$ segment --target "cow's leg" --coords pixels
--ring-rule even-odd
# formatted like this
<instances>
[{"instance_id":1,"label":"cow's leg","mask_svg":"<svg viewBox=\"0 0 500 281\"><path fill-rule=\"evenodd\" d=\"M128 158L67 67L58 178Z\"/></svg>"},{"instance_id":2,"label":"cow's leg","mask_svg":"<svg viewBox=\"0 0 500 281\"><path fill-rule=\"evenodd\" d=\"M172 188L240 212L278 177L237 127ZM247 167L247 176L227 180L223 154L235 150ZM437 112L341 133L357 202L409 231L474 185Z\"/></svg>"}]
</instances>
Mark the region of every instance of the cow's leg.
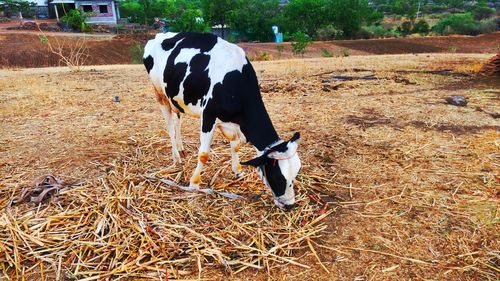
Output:
<instances>
[{"instance_id":1,"label":"cow's leg","mask_svg":"<svg viewBox=\"0 0 500 281\"><path fill-rule=\"evenodd\" d=\"M177 163L181 163L181 158L178 150L176 138L175 125L177 116L172 112L170 104L168 101L166 96L155 88L156 98L160 105L160 109L163 115L166 125L167 130L171 141L172 151L172 156L174 164Z\"/></svg>"},{"instance_id":2,"label":"cow's leg","mask_svg":"<svg viewBox=\"0 0 500 281\"><path fill-rule=\"evenodd\" d=\"M238 152L240 147L240 140L239 138L230 142L232 159L232 170L234 173L236 178L241 178L244 174L240 163L239 160Z\"/></svg>"},{"instance_id":3,"label":"cow's leg","mask_svg":"<svg viewBox=\"0 0 500 281\"><path fill-rule=\"evenodd\" d=\"M239 162L238 152L240 147L240 135L239 130L237 126L233 124L229 124L221 123L219 127L223 135L226 140L230 141L232 161L231 166L234 173L237 178L238 178L244 175L241 166Z\"/></svg>"},{"instance_id":4,"label":"cow's leg","mask_svg":"<svg viewBox=\"0 0 500 281\"><path fill-rule=\"evenodd\" d=\"M184 147L183 147L181 131L181 118L179 113L176 113L175 116L175 132L177 149L182 157L185 157Z\"/></svg>"},{"instance_id":5,"label":"cow's leg","mask_svg":"<svg viewBox=\"0 0 500 281\"><path fill-rule=\"evenodd\" d=\"M198 159L197 166L190 180L190 188L198 188L201 181L201 174L204 164L208 161L210 148L214 133L215 129L215 118L207 118L204 116L201 121L202 127L200 133L200 145L198 155Z\"/></svg>"}]
</instances>

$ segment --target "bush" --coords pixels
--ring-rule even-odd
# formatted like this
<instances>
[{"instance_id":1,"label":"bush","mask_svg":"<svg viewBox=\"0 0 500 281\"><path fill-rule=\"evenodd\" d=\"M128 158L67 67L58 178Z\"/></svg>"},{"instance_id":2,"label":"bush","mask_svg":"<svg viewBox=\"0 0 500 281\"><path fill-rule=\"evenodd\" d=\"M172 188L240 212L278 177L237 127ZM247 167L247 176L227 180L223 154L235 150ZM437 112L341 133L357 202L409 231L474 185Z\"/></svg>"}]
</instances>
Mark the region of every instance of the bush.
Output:
<instances>
[{"instance_id":1,"label":"bush","mask_svg":"<svg viewBox=\"0 0 500 281\"><path fill-rule=\"evenodd\" d=\"M342 57L346 57L350 56L350 52L348 48L342 48L341 51L341 55Z\"/></svg>"},{"instance_id":2,"label":"bush","mask_svg":"<svg viewBox=\"0 0 500 281\"><path fill-rule=\"evenodd\" d=\"M342 36L342 32L341 30L337 30L333 25L328 25L317 30L316 33L316 39L319 40L323 41L332 40L338 38Z\"/></svg>"},{"instance_id":3,"label":"bush","mask_svg":"<svg viewBox=\"0 0 500 281\"><path fill-rule=\"evenodd\" d=\"M398 35L396 32L387 29L382 26L378 25L371 25L373 26L368 26L362 27L362 30L364 30L364 33L370 33L369 38L383 38L394 37L398 37Z\"/></svg>"},{"instance_id":4,"label":"bush","mask_svg":"<svg viewBox=\"0 0 500 281\"><path fill-rule=\"evenodd\" d=\"M312 40L305 33L298 31L300 32L296 32L291 36L293 37L293 41L291 44L292 48L292 52L296 55L299 54L303 55L306 51L307 46L311 44L312 44Z\"/></svg>"},{"instance_id":5,"label":"bush","mask_svg":"<svg viewBox=\"0 0 500 281\"><path fill-rule=\"evenodd\" d=\"M351 36L351 39L370 39L372 38L372 34L367 30L365 28L361 28L361 29L355 32L353 36Z\"/></svg>"},{"instance_id":6,"label":"bush","mask_svg":"<svg viewBox=\"0 0 500 281\"><path fill-rule=\"evenodd\" d=\"M131 60L132 63L135 64L141 64L143 61L144 48L142 44L139 42L134 42L130 48L129 49L129 53Z\"/></svg>"},{"instance_id":7,"label":"bush","mask_svg":"<svg viewBox=\"0 0 500 281\"><path fill-rule=\"evenodd\" d=\"M428 34L430 30L430 26L429 25L425 20L421 19L413 26L412 33L418 33L421 35L426 35Z\"/></svg>"},{"instance_id":8,"label":"bush","mask_svg":"<svg viewBox=\"0 0 500 281\"><path fill-rule=\"evenodd\" d=\"M449 15L437 23L431 30L435 32L444 35L453 34L472 35L476 35L479 33L477 21L476 23L474 20L471 13L462 13L460 14L455 14Z\"/></svg>"},{"instance_id":9,"label":"bush","mask_svg":"<svg viewBox=\"0 0 500 281\"><path fill-rule=\"evenodd\" d=\"M486 6L476 6L472 11L474 18L474 19L479 21L485 19L487 19L491 17L495 14L495 9L490 8Z\"/></svg>"},{"instance_id":10,"label":"bush","mask_svg":"<svg viewBox=\"0 0 500 281\"><path fill-rule=\"evenodd\" d=\"M260 53L258 52L257 51L253 57L251 57L252 62L253 61L268 61L272 60L272 56L266 52L265 51Z\"/></svg>"},{"instance_id":11,"label":"bush","mask_svg":"<svg viewBox=\"0 0 500 281\"><path fill-rule=\"evenodd\" d=\"M81 10L71 9L67 14L62 17L61 18L61 22L72 28L74 30L82 31L83 32L87 31L91 31L91 27L87 24L85 22L87 18L89 15L80 11Z\"/></svg>"},{"instance_id":12,"label":"bush","mask_svg":"<svg viewBox=\"0 0 500 281\"><path fill-rule=\"evenodd\" d=\"M330 51L325 48L321 48L321 53L322 57L333 57L333 55Z\"/></svg>"},{"instance_id":13,"label":"bush","mask_svg":"<svg viewBox=\"0 0 500 281\"><path fill-rule=\"evenodd\" d=\"M285 47L284 46L283 44L280 44L276 45L277 50L279 54L280 59L281 57Z\"/></svg>"},{"instance_id":14,"label":"bush","mask_svg":"<svg viewBox=\"0 0 500 281\"><path fill-rule=\"evenodd\" d=\"M411 34L412 30L412 23L410 21L406 21L401 24L402 25L397 27L397 31L403 36L407 36L407 35Z\"/></svg>"},{"instance_id":15,"label":"bush","mask_svg":"<svg viewBox=\"0 0 500 281\"><path fill-rule=\"evenodd\" d=\"M495 32L498 28L497 18L490 18L488 19L484 19L480 21L478 25L478 29L479 33L484 34L491 33Z\"/></svg>"}]
</instances>

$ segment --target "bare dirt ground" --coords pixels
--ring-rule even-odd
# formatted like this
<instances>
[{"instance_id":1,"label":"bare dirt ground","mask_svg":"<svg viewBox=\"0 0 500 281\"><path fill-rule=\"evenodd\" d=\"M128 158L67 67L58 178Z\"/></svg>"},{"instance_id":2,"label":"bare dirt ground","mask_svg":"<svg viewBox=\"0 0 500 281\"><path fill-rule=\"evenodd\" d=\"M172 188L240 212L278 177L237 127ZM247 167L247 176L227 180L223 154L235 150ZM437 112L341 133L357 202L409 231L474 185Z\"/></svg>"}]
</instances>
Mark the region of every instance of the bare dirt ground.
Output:
<instances>
[{"instance_id":1,"label":"bare dirt ground","mask_svg":"<svg viewBox=\"0 0 500 281\"><path fill-rule=\"evenodd\" d=\"M495 53L500 51L500 32L477 36L453 36L360 40L351 40L316 42L308 48L304 58L319 58L327 54L331 56L399 54L430 53ZM73 33L46 33L53 45L64 44L64 50L69 51L71 46L76 44L80 40L85 40L89 56L84 64L88 65L127 64L132 63L130 49L134 44L144 45L148 39L153 38L155 34L123 35L113 36L107 35L88 35ZM60 57L49 52L47 44L40 41L40 34L33 31L10 31L0 28L0 68L66 66L60 62ZM274 43L239 43L251 60L276 60L302 57L293 55L290 43L283 43L284 49L280 53Z\"/></svg>"},{"instance_id":2,"label":"bare dirt ground","mask_svg":"<svg viewBox=\"0 0 500 281\"><path fill-rule=\"evenodd\" d=\"M472 73L493 54L421 54L417 55L392 55L255 62L265 102L276 129L284 139L299 130L303 137L299 150L303 165L297 184L298 196L319 194L334 212L324 219L328 228L312 241L318 257L306 246L290 250L288 258L308 268L276 261L265 270L247 269L229 277L209 259L198 261L204 269L198 273L196 260L191 261L188 276L179 276L164 268L167 260L154 260L140 271L127 272L127 267L105 254L93 232L80 229L54 234L48 225L39 226L38 222L51 217L54 224L70 215L78 216L78 206L86 207L75 194L93 199L97 208L106 195L104 186L84 187L63 195L61 200L8 206L10 201L42 175L53 174L69 182L82 179L99 182L99 178L128 173L119 164L122 158L137 159L144 167L131 173L162 173L171 168L170 146L161 115L142 66L113 66L91 67L81 72L70 72L64 68L0 70L0 227L0 274L2 278L40 280L41 274L49 279L60 277L82 279L112 271L117 273L106 278L165 279L165 269L171 277L215 279L261 280L499 280L498 179L500 124L492 113L499 113L500 82L498 78L476 77ZM250 191L247 184L258 181L254 171L247 169L248 177L232 185L223 185L230 176L228 145L218 135L212 146L215 155L207 165L223 168L213 186L246 195L266 192L262 184ZM189 155L177 180L186 181L195 165L193 155L198 143L198 120L186 118L183 124L183 137ZM64 236L75 240L71 251L86 249L85 255L58 256L59 248L42 248L36 241L51 238L56 246ZM378 80L326 81L333 75L362 75L374 73ZM276 210L267 196L264 201L252 210L258 219ZM465 108L445 104L444 99L450 95L465 95L470 102ZM247 203L222 199L225 208L235 214ZM92 269L83 267L81 259L90 257L97 260ZM200 208L196 216L223 215ZM251 149L247 144L243 149L243 160L251 157ZM113 189L124 191L115 198L127 198L126 186ZM200 197L196 204L209 204L211 197ZM153 250L139 246L134 251L139 254ZM203 183L207 184L214 175L205 173ZM111 97L120 95L121 103L112 103ZM158 197L164 192L157 187L151 187ZM207 229L193 227L209 236ZM452 72L424 73L444 69ZM294 215L280 214L286 221ZM165 206L156 213L169 212ZM16 261L16 255L29 258ZM261 231L258 222L254 231ZM88 273L99 269L102 273Z\"/></svg>"}]
</instances>

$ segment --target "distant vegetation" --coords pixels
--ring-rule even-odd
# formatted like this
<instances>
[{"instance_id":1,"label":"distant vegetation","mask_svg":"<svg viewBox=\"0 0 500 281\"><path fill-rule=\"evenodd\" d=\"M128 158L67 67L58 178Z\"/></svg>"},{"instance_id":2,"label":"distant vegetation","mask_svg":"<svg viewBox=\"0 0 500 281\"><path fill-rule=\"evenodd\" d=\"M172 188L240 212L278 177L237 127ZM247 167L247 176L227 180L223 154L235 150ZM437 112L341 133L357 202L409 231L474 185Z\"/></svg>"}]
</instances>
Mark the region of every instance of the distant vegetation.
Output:
<instances>
[{"instance_id":1,"label":"distant vegetation","mask_svg":"<svg viewBox=\"0 0 500 281\"><path fill-rule=\"evenodd\" d=\"M497 11L500 7L500 1L426 0L293 0L282 6L279 0L121 0L120 5L121 16L133 23L153 25L155 16L162 19L171 31L207 31L216 26L219 34L231 41L255 41L266 42L275 40L270 26L278 25L285 41L293 41L293 34L302 33L312 40L354 39L391 37L459 34L470 35L494 32L498 29ZM18 0L4 0L3 10L8 5L9 11L21 10L26 12L34 3ZM69 16L77 20L77 15L73 13Z\"/></svg>"},{"instance_id":2,"label":"distant vegetation","mask_svg":"<svg viewBox=\"0 0 500 281\"><path fill-rule=\"evenodd\" d=\"M284 41L293 41L293 34L302 33L313 40L354 39L408 36L413 34L426 35L430 33L437 35L458 34L475 35L481 33L494 32L497 28L495 5L500 5L499 1L425 0L291 0L285 5L280 5L278 0L123 0L120 7L121 14L133 22L152 24L154 17L164 18L171 31L205 31L217 25L223 36L233 41L271 41L275 38L270 26L277 25L283 33Z\"/></svg>"}]
</instances>

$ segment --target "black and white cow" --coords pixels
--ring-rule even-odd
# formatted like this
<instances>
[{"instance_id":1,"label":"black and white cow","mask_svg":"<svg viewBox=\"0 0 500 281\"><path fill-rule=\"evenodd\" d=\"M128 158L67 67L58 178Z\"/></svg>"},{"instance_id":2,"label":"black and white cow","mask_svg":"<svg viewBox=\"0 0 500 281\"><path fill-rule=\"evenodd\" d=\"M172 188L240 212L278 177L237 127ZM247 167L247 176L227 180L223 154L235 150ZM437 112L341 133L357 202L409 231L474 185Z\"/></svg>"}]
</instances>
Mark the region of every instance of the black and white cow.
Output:
<instances>
[{"instance_id":1,"label":"black and white cow","mask_svg":"<svg viewBox=\"0 0 500 281\"><path fill-rule=\"evenodd\" d=\"M146 44L143 60L151 80L164 117L172 144L173 162L180 162L183 149L180 131L180 113L201 118L200 143L197 166L190 180L190 188L200 188L202 166L207 162L210 148L215 129L219 128L226 139L230 141L232 156L232 169L237 177L243 175L237 153L241 142L250 142L257 150L257 157L242 164L257 167L263 181L274 193L276 206L290 208L295 202L293 182L301 166L297 152L299 133L295 133L289 141L281 141L273 126L262 100L255 71L241 48L214 35L206 33L160 33Z\"/></svg>"}]
</instances>

